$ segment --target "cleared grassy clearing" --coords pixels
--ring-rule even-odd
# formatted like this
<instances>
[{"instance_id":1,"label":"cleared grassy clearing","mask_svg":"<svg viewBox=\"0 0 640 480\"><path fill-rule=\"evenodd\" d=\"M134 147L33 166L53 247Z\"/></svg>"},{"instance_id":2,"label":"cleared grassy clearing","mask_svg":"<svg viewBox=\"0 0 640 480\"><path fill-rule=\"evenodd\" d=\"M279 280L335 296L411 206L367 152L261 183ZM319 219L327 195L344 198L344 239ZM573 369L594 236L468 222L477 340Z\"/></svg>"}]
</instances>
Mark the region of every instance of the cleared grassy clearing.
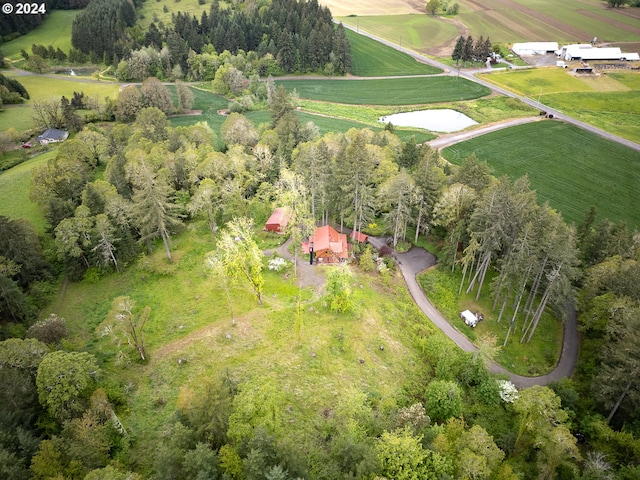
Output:
<instances>
[{"instance_id":1,"label":"cleared grassy clearing","mask_svg":"<svg viewBox=\"0 0 640 480\"><path fill-rule=\"evenodd\" d=\"M32 127L31 117L32 113L32 105L34 100L49 99L59 99L64 95L69 99L73 97L73 92L84 92L86 96L95 100L100 104L104 104L105 97L116 98L118 94L119 86L115 84L106 82L100 83L69 80L62 78L54 78L36 75L14 77L22 83L29 93L31 99L21 105L7 106L4 111L0 113L0 131L13 127L21 131Z\"/></svg>"},{"instance_id":2,"label":"cleared grassy clearing","mask_svg":"<svg viewBox=\"0 0 640 480\"><path fill-rule=\"evenodd\" d=\"M54 48L59 48L67 54L71 46L71 26L74 18L79 12L79 10L55 10L50 13L39 27L29 33L9 42L2 44L2 50L6 56L12 60L16 60L21 59L20 52L22 48L30 54L32 44L38 44L46 46L53 45Z\"/></svg>"},{"instance_id":3,"label":"cleared grassy clearing","mask_svg":"<svg viewBox=\"0 0 640 480\"><path fill-rule=\"evenodd\" d=\"M30 104L23 104L19 105L8 105L4 106L4 111L0 112L0 132L8 130L10 128L15 128L19 131L23 131L32 128L32 123L31 116L32 112Z\"/></svg>"},{"instance_id":4,"label":"cleared grassy clearing","mask_svg":"<svg viewBox=\"0 0 640 480\"><path fill-rule=\"evenodd\" d=\"M410 56L362 35L360 35L348 29L344 29L350 42L352 62L351 73L357 76L388 76L411 75L442 73L441 70L426 64L420 63Z\"/></svg>"},{"instance_id":5,"label":"cleared grassy clearing","mask_svg":"<svg viewBox=\"0 0 640 480\"><path fill-rule=\"evenodd\" d=\"M354 313L342 315L331 314L321 300L310 290L299 291L291 276L265 271L265 303L259 306L241 283L231 290L236 322L232 324L220 284L207 272L203 261L205 253L215 248L205 225L195 225L174 239L175 263L167 264L160 249L118 275L111 275L96 283L72 283L49 308L65 318L73 335L71 343L96 354L104 366L109 384L128 385L128 410L121 415L134 438L145 437L148 449L161 440L163 424L175 411L179 397L208 379L224 375L243 382L252 378L259 382L267 382L285 395L288 408L277 413L283 418L288 438L297 438L315 430L310 426L324 408L335 407L336 402L354 389L361 389L386 407L393 407L397 393L409 378L416 379L418 356L411 344L411 331L420 327L422 336L439 335L415 306L404 289L398 285L383 290L370 276L357 275L354 281ZM146 366L133 362L124 368L114 365L114 344L94 331L109 311L113 298L127 294L141 307L152 307L145 338L150 360ZM297 296L302 299L303 316L298 335L295 327ZM153 458L152 452L135 452L144 455L138 458Z\"/></svg>"},{"instance_id":6,"label":"cleared grassy clearing","mask_svg":"<svg viewBox=\"0 0 640 480\"><path fill-rule=\"evenodd\" d=\"M29 193L31 186L31 171L36 167L44 164L55 157L57 150L52 150L27 161L0 174L0 214L12 218L21 218L30 221L38 233L42 233L45 231L46 221L40 208L29 200Z\"/></svg>"},{"instance_id":7,"label":"cleared grassy clearing","mask_svg":"<svg viewBox=\"0 0 640 480\"><path fill-rule=\"evenodd\" d=\"M475 291L470 294L457 294L462 277L460 271L452 272L436 267L418 275L418 282L429 298L451 324L475 343L481 337L488 335L496 337L496 346L501 347L495 360L513 373L526 376L534 376L551 372L560 355L562 344L562 324L549 313L543 314L532 340L527 344L520 343L521 332L519 327L510 337L507 345L503 347L509 324L509 320L514 310L506 309L501 322L497 323L499 311L492 311L493 304L490 294L490 284L496 272L491 271L485 281L480 299L475 301ZM482 312L485 319L474 328L467 326L459 317L458 313L467 309L473 312Z\"/></svg>"},{"instance_id":8,"label":"cleared grassy clearing","mask_svg":"<svg viewBox=\"0 0 640 480\"><path fill-rule=\"evenodd\" d=\"M339 20L346 24L359 28L384 39L408 48L419 51L445 43L458 35L454 25L439 18L426 15L391 15L380 16L374 15L372 16L350 17L339 17Z\"/></svg>"},{"instance_id":9,"label":"cleared grassy clearing","mask_svg":"<svg viewBox=\"0 0 640 480\"><path fill-rule=\"evenodd\" d=\"M276 84L283 84L288 91L296 89L300 98L314 100L360 105L414 105L443 102L468 100L482 97L490 93L489 89L476 83L470 82L462 77L435 77L402 78L383 80L300 80L276 81Z\"/></svg>"},{"instance_id":10,"label":"cleared grassy clearing","mask_svg":"<svg viewBox=\"0 0 640 480\"><path fill-rule=\"evenodd\" d=\"M195 17L199 20L203 11L209 13L212 0L207 0L204 5L200 5L198 0L182 0L177 2L174 0L147 0L142 5L142 7L137 10L138 14L138 23L145 29L153 22L157 23L162 22L166 25L171 25L172 14L176 14L179 12L188 13ZM163 12L166 5L167 12ZM225 2L220 2L223 6Z\"/></svg>"},{"instance_id":11,"label":"cleared grassy clearing","mask_svg":"<svg viewBox=\"0 0 640 480\"><path fill-rule=\"evenodd\" d=\"M508 175L514 179L527 174L533 189L537 190L540 203L548 201L550 206L560 211L567 222L580 223L591 206L597 206L599 218L608 218L614 221L626 221L631 227L640 228L640 198L637 193L640 182L640 154L636 151L571 125L555 121L545 121L522 125L494 132L444 149L443 154L448 161L458 165L473 152L480 159L488 162L493 176Z\"/></svg>"}]
</instances>

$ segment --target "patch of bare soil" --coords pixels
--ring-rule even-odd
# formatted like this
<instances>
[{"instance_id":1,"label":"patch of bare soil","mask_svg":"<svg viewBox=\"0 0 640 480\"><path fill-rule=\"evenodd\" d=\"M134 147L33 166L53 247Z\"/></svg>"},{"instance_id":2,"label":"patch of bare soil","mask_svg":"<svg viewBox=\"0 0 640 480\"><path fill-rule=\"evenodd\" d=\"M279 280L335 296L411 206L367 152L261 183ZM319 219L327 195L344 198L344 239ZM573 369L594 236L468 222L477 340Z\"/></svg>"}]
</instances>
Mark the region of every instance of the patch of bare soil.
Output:
<instances>
[{"instance_id":1,"label":"patch of bare soil","mask_svg":"<svg viewBox=\"0 0 640 480\"><path fill-rule=\"evenodd\" d=\"M456 42L460 36L466 38L471 34L470 29L456 17L448 18L450 17L442 17L442 20L453 24L457 30L456 36L443 44L431 47L424 52L435 57L447 57L451 55L455 47Z\"/></svg>"},{"instance_id":2,"label":"patch of bare soil","mask_svg":"<svg viewBox=\"0 0 640 480\"><path fill-rule=\"evenodd\" d=\"M184 350L191 345L196 342L207 340L215 343L219 337L223 337L228 334L234 337L245 338L249 337L254 334L253 328L247 316L236 318L234 325L227 321L222 324L218 322L199 329L191 333L184 337L164 345L151 353L150 358L151 362L158 362L179 352Z\"/></svg>"}]
</instances>

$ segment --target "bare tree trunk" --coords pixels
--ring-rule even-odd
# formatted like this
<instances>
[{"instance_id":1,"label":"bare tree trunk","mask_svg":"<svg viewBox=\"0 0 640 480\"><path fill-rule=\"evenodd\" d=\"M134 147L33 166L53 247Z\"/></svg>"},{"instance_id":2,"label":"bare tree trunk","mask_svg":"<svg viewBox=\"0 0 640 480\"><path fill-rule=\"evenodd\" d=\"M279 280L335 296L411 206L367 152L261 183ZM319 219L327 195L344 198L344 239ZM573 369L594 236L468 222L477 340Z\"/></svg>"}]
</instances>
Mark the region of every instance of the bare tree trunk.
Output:
<instances>
[{"instance_id":1,"label":"bare tree trunk","mask_svg":"<svg viewBox=\"0 0 640 480\"><path fill-rule=\"evenodd\" d=\"M526 314L525 320L523 324L523 331L528 323L530 315L533 309L533 303L538 292L540 284L548 258L549 257L545 257L537 273L535 278L527 300L525 304L524 310Z\"/></svg>"},{"instance_id":2,"label":"bare tree trunk","mask_svg":"<svg viewBox=\"0 0 640 480\"><path fill-rule=\"evenodd\" d=\"M414 244L417 244L421 225L422 214L423 204L423 200L421 197L418 213L416 229Z\"/></svg>"},{"instance_id":3,"label":"bare tree trunk","mask_svg":"<svg viewBox=\"0 0 640 480\"><path fill-rule=\"evenodd\" d=\"M629 380L629 381L626 386L622 393L614 405L607 418L607 422L609 423L613 417L630 389L632 384L632 380Z\"/></svg>"},{"instance_id":4,"label":"bare tree trunk","mask_svg":"<svg viewBox=\"0 0 640 480\"><path fill-rule=\"evenodd\" d=\"M172 258L170 253L168 236L164 230L161 231L161 235L163 242L164 246L167 257L170 262L172 261Z\"/></svg>"}]
</instances>

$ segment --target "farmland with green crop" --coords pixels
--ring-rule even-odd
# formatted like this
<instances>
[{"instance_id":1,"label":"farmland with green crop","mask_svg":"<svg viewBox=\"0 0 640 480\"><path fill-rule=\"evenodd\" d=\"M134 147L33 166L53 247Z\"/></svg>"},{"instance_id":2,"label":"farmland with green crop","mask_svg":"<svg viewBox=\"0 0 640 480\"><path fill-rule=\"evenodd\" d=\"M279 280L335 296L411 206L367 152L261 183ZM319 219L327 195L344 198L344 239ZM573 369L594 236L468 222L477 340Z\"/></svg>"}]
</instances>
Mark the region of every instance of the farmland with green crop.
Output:
<instances>
[{"instance_id":1,"label":"farmland with green crop","mask_svg":"<svg viewBox=\"0 0 640 480\"><path fill-rule=\"evenodd\" d=\"M545 121L514 127L482 136L444 149L443 154L448 161L458 165L471 154L488 163L493 176L509 175L513 179L527 174L532 188L537 190L539 202L547 202L561 213L567 222L581 223L591 206L596 206L600 218L608 218L615 221L626 221L637 229L640 225L640 200L637 194L637 187L640 183L640 165L638 152L571 125L554 121Z\"/></svg>"}]
</instances>

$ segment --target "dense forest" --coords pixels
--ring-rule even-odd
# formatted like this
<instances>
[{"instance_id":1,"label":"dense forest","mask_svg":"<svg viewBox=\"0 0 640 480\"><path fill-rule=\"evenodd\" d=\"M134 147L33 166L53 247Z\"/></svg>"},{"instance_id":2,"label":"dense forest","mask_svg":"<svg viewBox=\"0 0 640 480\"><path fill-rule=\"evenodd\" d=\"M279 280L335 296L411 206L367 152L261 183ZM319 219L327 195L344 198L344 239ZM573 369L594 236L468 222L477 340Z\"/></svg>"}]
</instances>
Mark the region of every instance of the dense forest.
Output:
<instances>
[{"instance_id":1,"label":"dense forest","mask_svg":"<svg viewBox=\"0 0 640 480\"><path fill-rule=\"evenodd\" d=\"M333 25L331 12L314 1L276 0L261 7L221 7L218 1L214 1L208 14L204 12L199 19L180 12L173 16L171 25L159 27L153 22L144 35L130 35L135 21L135 11L132 4L124 0L109 0L93 3L74 20L72 43L75 48L85 54L115 65L121 60L137 66L131 69L137 72L142 68L145 75L135 73L132 79L143 79L150 75L172 78L186 76L192 78L212 80L218 63L211 55L226 53L252 59L243 62L245 71L252 70L262 75L294 72L325 71L331 74L344 74L350 66L349 45L342 27ZM203 64L213 73L204 77L196 67Z\"/></svg>"}]
</instances>

